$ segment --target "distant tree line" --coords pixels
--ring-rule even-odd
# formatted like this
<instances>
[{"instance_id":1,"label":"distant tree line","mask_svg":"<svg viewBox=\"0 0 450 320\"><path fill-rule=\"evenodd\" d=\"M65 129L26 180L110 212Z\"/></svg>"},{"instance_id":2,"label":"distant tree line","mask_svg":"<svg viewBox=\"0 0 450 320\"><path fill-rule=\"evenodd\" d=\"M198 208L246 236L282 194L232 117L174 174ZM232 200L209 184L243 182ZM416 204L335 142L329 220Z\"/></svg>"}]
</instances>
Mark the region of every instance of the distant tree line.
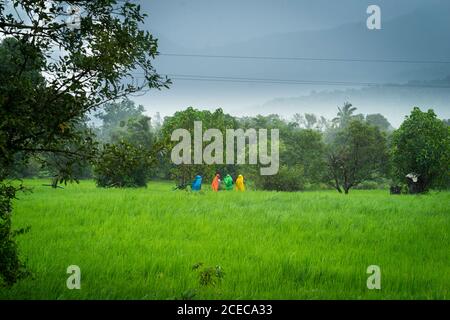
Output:
<instances>
[{"instance_id":1,"label":"distant tree line","mask_svg":"<svg viewBox=\"0 0 450 320\"><path fill-rule=\"evenodd\" d=\"M88 128L94 133L99 149L95 160L76 166L76 178L94 178L99 187L143 187L152 179L173 179L178 186L185 186L197 175L202 175L207 182L218 172L235 176L242 173L253 188L264 190L287 191L333 188L342 193L348 193L352 188L369 189L396 187L404 192L413 190L409 184L415 185L414 192L424 192L432 188L449 188L450 145L448 120L439 120L433 111L423 112L415 107L397 131L382 114L356 114L357 108L348 103L338 108L336 117L330 120L313 114L297 114L287 120L275 114L266 116L244 117L234 117L218 109L214 111L200 110L190 107L162 120L158 113L153 119L146 115L144 107L127 99L117 102L107 103L89 122L87 118L81 128ZM172 164L169 154L175 143L169 140L174 129L185 128L193 134L194 121L202 121L204 130L211 128L219 129L225 135L226 129L280 129L280 170L276 176L260 176L258 165L240 165ZM27 166L18 161L14 171L19 177L47 176L57 176L64 164L56 158L40 170L35 161L30 161ZM409 173L417 177L415 182L408 178Z\"/></svg>"}]
</instances>

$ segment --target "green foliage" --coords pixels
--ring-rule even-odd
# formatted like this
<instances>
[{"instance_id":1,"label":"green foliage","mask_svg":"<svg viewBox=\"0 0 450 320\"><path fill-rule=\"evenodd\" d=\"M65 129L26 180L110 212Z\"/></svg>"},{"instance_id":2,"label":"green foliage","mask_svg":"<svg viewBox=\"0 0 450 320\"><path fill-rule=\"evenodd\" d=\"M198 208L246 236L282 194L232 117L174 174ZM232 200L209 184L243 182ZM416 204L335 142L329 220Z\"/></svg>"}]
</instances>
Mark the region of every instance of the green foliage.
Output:
<instances>
[{"instance_id":1,"label":"green foliage","mask_svg":"<svg viewBox=\"0 0 450 320\"><path fill-rule=\"evenodd\" d=\"M81 28L75 31L67 27L64 1L44 1L14 0L7 3L0 3L0 60L0 184L10 175L19 154L25 162L28 157L47 154L59 164L63 165L56 174L56 180L71 181L75 162L95 158L96 143L77 129L86 114L105 103L145 89L167 87L171 81L162 78L153 70L152 61L157 55L157 40L148 32L140 29L145 18L138 4L113 0L95 1L70 1L82 9ZM0 247L13 257L16 252L12 243L13 239L9 223L5 220L0 241ZM0 269L0 276L8 278L7 282L17 280L9 275L19 273L20 265L17 257L10 260L9 267ZM3 206L0 215L9 219L10 212ZM143 82L132 75L142 73ZM21 15L28 18L24 22ZM10 200L7 196L4 201Z\"/></svg>"},{"instance_id":2,"label":"green foliage","mask_svg":"<svg viewBox=\"0 0 450 320\"><path fill-rule=\"evenodd\" d=\"M112 143L105 145L103 152L97 162L96 169L96 179L99 186L104 187L141 187L146 186L148 180L152 174L152 170L159 156L158 151L150 123L151 119L143 114L144 109L143 106L136 106L134 102L130 100L124 100L119 103L111 103L106 106L102 112L96 116L103 120L102 133L103 131L103 139Z\"/></svg>"},{"instance_id":3,"label":"green foliage","mask_svg":"<svg viewBox=\"0 0 450 320\"><path fill-rule=\"evenodd\" d=\"M390 180L385 178L379 177L374 177L369 180L366 180L362 182L358 185L354 187L355 189L360 190L385 190L389 189L390 185Z\"/></svg>"},{"instance_id":4,"label":"green foliage","mask_svg":"<svg viewBox=\"0 0 450 320\"><path fill-rule=\"evenodd\" d=\"M192 269L198 273L199 283L200 285L205 287L210 286L215 286L219 284L222 280L225 274L221 266L217 265L214 267L210 266L206 266L201 262L199 262L192 267Z\"/></svg>"},{"instance_id":5,"label":"green foliage","mask_svg":"<svg viewBox=\"0 0 450 320\"><path fill-rule=\"evenodd\" d=\"M450 160L450 127L439 120L433 110L429 110L425 113L416 107L403 123L399 129L394 132L392 142L392 154L393 174L395 179L400 182L404 182L407 174L414 173L419 175L419 182L421 186L421 191L424 192L433 187L438 187L449 186L450 176L449 168Z\"/></svg>"},{"instance_id":6,"label":"green foliage","mask_svg":"<svg viewBox=\"0 0 450 320\"><path fill-rule=\"evenodd\" d=\"M107 103L103 106L101 111L96 114L96 117L103 121L103 129L107 129L119 126L120 122L125 121L131 118L135 118L143 115L144 111L144 107L141 105L136 106L135 102L127 98L126 98L119 102L115 102Z\"/></svg>"},{"instance_id":7,"label":"green foliage","mask_svg":"<svg viewBox=\"0 0 450 320\"><path fill-rule=\"evenodd\" d=\"M292 166L282 165L279 169L278 174L271 176L261 176L256 178L257 187L264 190L275 191L285 191L287 192L304 190L304 171L302 166L298 165Z\"/></svg>"},{"instance_id":8,"label":"green foliage","mask_svg":"<svg viewBox=\"0 0 450 320\"><path fill-rule=\"evenodd\" d=\"M17 191L22 190L22 187L17 188L11 185L0 183L0 286L4 285L11 286L20 279L28 275L29 273L26 269L25 265L19 258L18 248L14 238L18 235L25 233L28 229L23 229L12 231L12 223L11 219L12 211L12 202L14 198L15 200Z\"/></svg>"},{"instance_id":9,"label":"green foliage","mask_svg":"<svg viewBox=\"0 0 450 320\"><path fill-rule=\"evenodd\" d=\"M389 122L383 115L379 114L370 114L366 116L365 121L369 124L377 127L381 130L379 131L384 131L389 132L393 130L392 126Z\"/></svg>"},{"instance_id":10,"label":"green foliage","mask_svg":"<svg viewBox=\"0 0 450 320\"><path fill-rule=\"evenodd\" d=\"M343 190L347 194L351 188L356 186L378 173L387 171L385 167L388 160L388 156L387 141L385 135L380 132L378 128L357 120L351 120L346 127L338 131L334 140L328 148L328 178L336 189L340 192Z\"/></svg>"},{"instance_id":11,"label":"green foliage","mask_svg":"<svg viewBox=\"0 0 450 320\"><path fill-rule=\"evenodd\" d=\"M128 120L125 127L125 131L120 135L120 140L125 140L137 146L141 146L148 149L152 149L154 142L154 138L153 134L151 130L150 118L145 116L137 116L139 117L132 118Z\"/></svg>"},{"instance_id":12,"label":"green foliage","mask_svg":"<svg viewBox=\"0 0 450 320\"><path fill-rule=\"evenodd\" d=\"M144 107L141 105L136 105L135 102L127 98L126 98L118 102L114 102L106 103L95 116L103 122L98 133L98 137L103 143L108 143L120 141L127 132L127 129L133 125L129 122L137 122L144 118L149 120L149 118L144 116Z\"/></svg>"},{"instance_id":13,"label":"green foliage","mask_svg":"<svg viewBox=\"0 0 450 320\"><path fill-rule=\"evenodd\" d=\"M349 124L351 120L354 120L354 112L358 109L351 104L352 103L346 102L345 102L343 107L338 107L338 112L337 117L335 117L332 121L334 125L340 128L344 128L345 127Z\"/></svg>"},{"instance_id":14,"label":"green foliage","mask_svg":"<svg viewBox=\"0 0 450 320\"><path fill-rule=\"evenodd\" d=\"M204 131L211 128L220 130L224 138L226 134L226 129L231 129L236 128L237 124L236 120L231 116L224 113L222 109L218 109L212 112L206 110L202 111L190 107L183 111L176 112L173 116L166 118L162 127L162 133L163 139L166 149L170 151L178 142L170 141L172 132L177 129L185 129L189 131L191 135L192 146L194 142L194 121L202 121ZM179 185L183 185L190 182L196 175L200 175L204 177L204 182L212 180L216 172L221 171L225 171L230 173L234 173L235 169L225 165L200 165L182 164L177 166L173 165L170 166L171 176L176 179ZM172 163L170 157L170 152L168 152L162 161L168 163ZM204 142L203 148L210 143ZM193 160L193 152L194 148L191 146Z\"/></svg>"},{"instance_id":15,"label":"green foliage","mask_svg":"<svg viewBox=\"0 0 450 320\"><path fill-rule=\"evenodd\" d=\"M39 160L34 157L31 158L27 157L20 153L19 153L14 156L14 163L8 171L8 178L19 179L37 177L39 177L41 170L41 164Z\"/></svg>"},{"instance_id":16,"label":"green foliage","mask_svg":"<svg viewBox=\"0 0 450 320\"><path fill-rule=\"evenodd\" d=\"M283 133L282 137L283 147L280 151L280 160L282 164L290 167L301 166L303 169L302 179L303 183L316 184L322 180L326 169L325 152L326 146L323 141L322 135L319 131L298 129L293 128L288 131Z\"/></svg>"},{"instance_id":17,"label":"green foliage","mask_svg":"<svg viewBox=\"0 0 450 320\"><path fill-rule=\"evenodd\" d=\"M2 167L11 167L15 154L21 152L26 156L43 152L52 153L85 159L91 156L92 147L76 129L87 112L94 110L104 103L147 88L165 88L169 83L156 73L151 63L157 52L157 42L150 33L139 29L145 17L139 6L130 2L102 1L74 1L83 13L80 30L75 31L67 27L65 9L61 2L29 1L13 1L8 6L14 6L17 12L27 14L31 21L24 23L18 15L8 14L4 6L0 12L0 34L9 36L0 45L0 116L0 159ZM144 75L145 81L140 83L132 76L138 71ZM72 146L67 151L65 142L69 142ZM77 146L74 152L73 145Z\"/></svg>"},{"instance_id":18,"label":"green foliage","mask_svg":"<svg viewBox=\"0 0 450 320\"><path fill-rule=\"evenodd\" d=\"M136 146L124 141L114 144L106 144L100 154L95 167L95 178L99 187L114 187L118 188L129 187L145 187L150 174L150 171L155 162L154 154L148 149L141 145Z\"/></svg>"},{"instance_id":19,"label":"green foliage","mask_svg":"<svg viewBox=\"0 0 450 320\"><path fill-rule=\"evenodd\" d=\"M322 116L318 117L317 115L313 114L305 113L304 115L296 113L293 117L294 124L300 128L315 130L324 131L328 130L332 124L329 120Z\"/></svg>"}]
</instances>

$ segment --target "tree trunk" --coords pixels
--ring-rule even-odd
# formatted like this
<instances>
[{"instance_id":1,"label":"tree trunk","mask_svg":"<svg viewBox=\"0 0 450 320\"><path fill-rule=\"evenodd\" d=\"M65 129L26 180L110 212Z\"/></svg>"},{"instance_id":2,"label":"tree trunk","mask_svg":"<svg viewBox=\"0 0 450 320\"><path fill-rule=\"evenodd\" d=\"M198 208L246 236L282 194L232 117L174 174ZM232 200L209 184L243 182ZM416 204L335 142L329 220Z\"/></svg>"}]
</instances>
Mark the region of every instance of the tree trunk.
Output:
<instances>
[{"instance_id":1,"label":"tree trunk","mask_svg":"<svg viewBox=\"0 0 450 320\"><path fill-rule=\"evenodd\" d=\"M56 177L52 179L52 183L51 184L52 188L56 189L58 186L58 177Z\"/></svg>"},{"instance_id":2,"label":"tree trunk","mask_svg":"<svg viewBox=\"0 0 450 320\"><path fill-rule=\"evenodd\" d=\"M342 189L340 188L339 181L338 177L334 174L335 186L336 190L340 193L342 193Z\"/></svg>"},{"instance_id":3,"label":"tree trunk","mask_svg":"<svg viewBox=\"0 0 450 320\"><path fill-rule=\"evenodd\" d=\"M338 184L337 183L335 187L336 189L339 193L342 193L342 190Z\"/></svg>"}]
</instances>

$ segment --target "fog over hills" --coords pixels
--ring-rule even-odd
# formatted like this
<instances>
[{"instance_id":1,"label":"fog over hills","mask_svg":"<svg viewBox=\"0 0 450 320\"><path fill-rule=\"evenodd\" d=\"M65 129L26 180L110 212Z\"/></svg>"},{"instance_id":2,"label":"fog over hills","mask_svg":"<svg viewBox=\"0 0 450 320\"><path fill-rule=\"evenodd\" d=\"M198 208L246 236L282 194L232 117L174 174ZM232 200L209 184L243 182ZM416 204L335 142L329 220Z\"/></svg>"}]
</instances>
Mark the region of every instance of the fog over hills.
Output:
<instances>
[{"instance_id":1,"label":"fog over hills","mask_svg":"<svg viewBox=\"0 0 450 320\"><path fill-rule=\"evenodd\" d=\"M249 113L269 113L273 110L283 110L282 114L288 117L295 113L316 113L331 118L335 115L338 106L342 106L343 102L350 101L360 112L365 114L380 113L384 114L391 122L394 127L398 127L401 123L405 115L409 114L413 106L417 106L424 110L433 109L442 118L449 118L450 102L450 89L422 87L415 87L415 84L427 86L450 86L450 77L441 81L419 82L412 82L404 86L382 86L368 87L357 89L353 88L349 89L335 89L315 91L303 96L283 98L275 98L253 108Z\"/></svg>"}]
</instances>

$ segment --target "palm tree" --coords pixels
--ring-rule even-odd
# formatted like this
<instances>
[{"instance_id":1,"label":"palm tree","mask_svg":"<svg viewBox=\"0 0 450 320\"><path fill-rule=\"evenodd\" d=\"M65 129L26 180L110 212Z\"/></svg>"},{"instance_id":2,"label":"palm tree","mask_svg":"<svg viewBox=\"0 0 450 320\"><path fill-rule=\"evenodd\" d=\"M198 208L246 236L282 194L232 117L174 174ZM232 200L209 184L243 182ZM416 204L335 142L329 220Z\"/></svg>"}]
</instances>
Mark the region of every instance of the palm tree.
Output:
<instances>
[{"instance_id":1,"label":"palm tree","mask_svg":"<svg viewBox=\"0 0 450 320\"><path fill-rule=\"evenodd\" d=\"M348 122L352 119L353 115L353 113L358 109L355 107L353 107L351 103L347 102L345 102L343 107L338 107L338 111L337 116L331 121L335 124L342 128L343 127L348 124Z\"/></svg>"}]
</instances>

